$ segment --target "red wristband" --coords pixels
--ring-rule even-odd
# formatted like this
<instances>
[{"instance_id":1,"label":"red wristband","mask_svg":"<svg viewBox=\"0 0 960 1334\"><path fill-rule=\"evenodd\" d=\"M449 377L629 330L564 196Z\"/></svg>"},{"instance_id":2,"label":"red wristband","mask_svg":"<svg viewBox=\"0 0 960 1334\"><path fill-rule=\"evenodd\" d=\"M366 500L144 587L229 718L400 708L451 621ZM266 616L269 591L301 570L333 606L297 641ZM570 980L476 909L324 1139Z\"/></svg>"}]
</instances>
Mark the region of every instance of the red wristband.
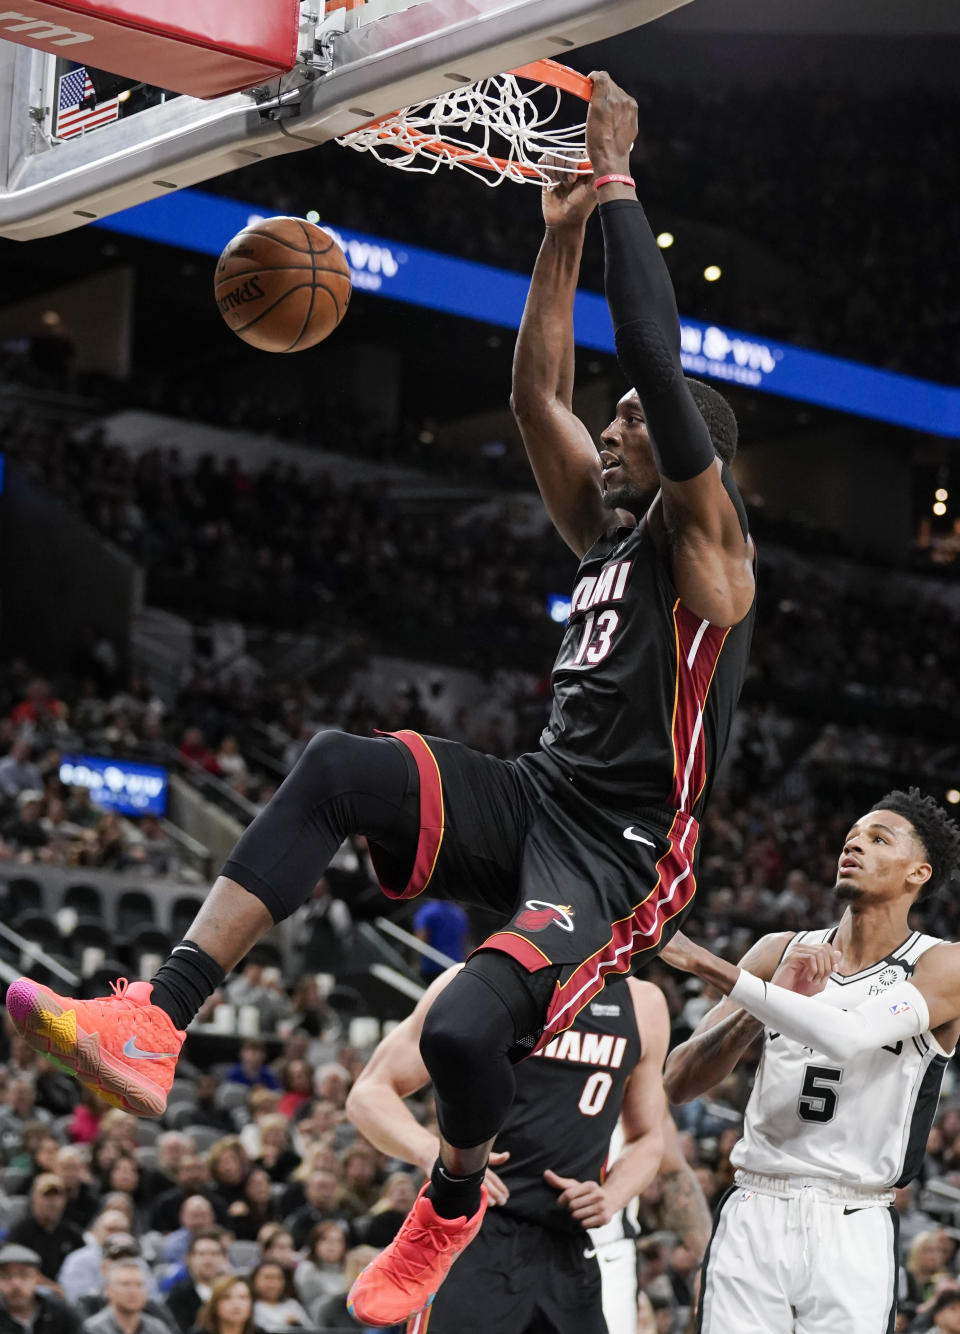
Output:
<instances>
[{"instance_id":1,"label":"red wristband","mask_svg":"<svg viewBox=\"0 0 960 1334\"><path fill-rule=\"evenodd\" d=\"M628 175L615 173L602 176L594 180L594 188L597 189L604 185L614 183L626 185L635 189L635 180Z\"/></svg>"}]
</instances>

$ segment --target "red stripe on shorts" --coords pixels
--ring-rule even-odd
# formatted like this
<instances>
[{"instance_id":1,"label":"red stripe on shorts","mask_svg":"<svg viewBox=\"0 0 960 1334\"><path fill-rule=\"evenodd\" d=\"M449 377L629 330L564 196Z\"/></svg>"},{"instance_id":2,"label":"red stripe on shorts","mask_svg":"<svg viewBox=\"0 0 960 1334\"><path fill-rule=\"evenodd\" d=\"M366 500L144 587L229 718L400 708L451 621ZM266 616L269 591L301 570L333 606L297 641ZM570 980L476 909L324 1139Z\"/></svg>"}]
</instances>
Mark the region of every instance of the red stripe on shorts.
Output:
<instances>
[{"instance_id":1,"label":"red stripe on shorts","mask_svg":"<svg viewBox=\"0 0 960 1334\"><path fill-rule=\"evenodd\" d=\"M658 878L646 898L635 907L631 915L612 924L609 942L580 965L563 985L557 987L547 1012L547 1022L535 1051L539 1050L557 1034L570 1026L583 1008L603 987L608 973L627 974L635 954L654 949L659 945L664 926L687 907L695 893L696 885L693 870L693 856L698 834L698 822L687 816L677 813L671 826L669 848L657 864Z\"/></svg>"},{"instance_id":2,"label":"red stripe on shorts","mask_svg":"<svg viewBox=\"0 0 960 1334\"><path fill-rule=\"evenodd\" d=\"M384 884L377 863L377 850L373 844L368 844L372 861L381 890L390 898L403 900L415 897L425 890L433 874L444 834L444 813L442 783L436 758L424 738L416 732L404 730L397 732L380 733L400 741L411 753L418 769L420 793L420 825L417 847L411 876L405 888L399 892Z\"/></svg>"}]
</instances>

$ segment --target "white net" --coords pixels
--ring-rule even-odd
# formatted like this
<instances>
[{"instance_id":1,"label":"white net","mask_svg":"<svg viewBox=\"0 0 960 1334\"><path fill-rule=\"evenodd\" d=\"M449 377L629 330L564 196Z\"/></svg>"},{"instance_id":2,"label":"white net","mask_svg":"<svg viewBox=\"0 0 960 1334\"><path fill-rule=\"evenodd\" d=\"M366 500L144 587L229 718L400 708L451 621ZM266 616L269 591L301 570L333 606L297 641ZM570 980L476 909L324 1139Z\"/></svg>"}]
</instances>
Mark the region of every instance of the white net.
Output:
<instances>
[{"instance_id":1,"label":"white net","mask_svg":"<svg viewBox=\"0 0 960 1334\"><path fill-rule=\"evenodd\" d=\"M567 126L559 122L565 103L560 88L541 82L523 87L516 73L508 73L491 77L398 111L338 138L337 143L374 155L379 161L401 170L433 174L443 167L461 168L494 187L506 180L552 187L556 182L550 172L590 174L585 145L585 119ZM573 97L578 113L583 116L583 105Z\"/></svg>"}]
</instances>

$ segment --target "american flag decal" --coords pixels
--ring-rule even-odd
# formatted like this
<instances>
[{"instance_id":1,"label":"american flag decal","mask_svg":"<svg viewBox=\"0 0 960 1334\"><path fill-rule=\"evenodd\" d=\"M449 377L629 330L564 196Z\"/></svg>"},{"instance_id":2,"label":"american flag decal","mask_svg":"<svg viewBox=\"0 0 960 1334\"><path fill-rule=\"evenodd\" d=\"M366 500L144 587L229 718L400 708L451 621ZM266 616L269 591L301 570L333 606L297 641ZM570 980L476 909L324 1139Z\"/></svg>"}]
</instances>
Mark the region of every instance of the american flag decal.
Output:
<instances>
[{"instance_id":1,"label":"american flag decal","mask_svg":"<svg viewBox=\"0 0 960 1334\"><path fill-rule=\"evenodd\" d=\"M119 115L119 103L116 97L97 103L95 91L86 67L79 67L60 77L55 132L57 138L66 139L117 120Z\"/></svg>"}]
</instances>

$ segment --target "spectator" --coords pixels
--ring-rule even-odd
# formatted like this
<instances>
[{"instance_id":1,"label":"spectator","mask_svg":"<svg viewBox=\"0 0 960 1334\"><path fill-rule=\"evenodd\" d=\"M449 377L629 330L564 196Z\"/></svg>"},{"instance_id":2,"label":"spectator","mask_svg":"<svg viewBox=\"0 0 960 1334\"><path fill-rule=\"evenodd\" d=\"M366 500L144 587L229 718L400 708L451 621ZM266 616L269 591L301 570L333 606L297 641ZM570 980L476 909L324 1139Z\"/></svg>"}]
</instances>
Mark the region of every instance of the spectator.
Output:
<instances>
[{"instance_id":1,"label":"spectator","mask_svg":"<svg viewBox=\"0 0 960 1334\"><path fill-rule=\"evenodd\" d=\"M24 789L18 794L15 814L6 821L2 830L4 839L14 847L30 854L20 860L44 860L43 854L50 842L50 835L43 820L45 798L42 790Z\"/></svg>"},{"instance_id":2,"label":"spectator","mask_svg":"<svg viewBox=\"0 0 960 1334\"><path fill-rule=\"evenodd\" d=\"M380 1199L380 1190L377 1178L377 1158L375 1152L365 1143L358 1143L349 1149L343 1158L343 1180L339 1199L341 1206L353 1216L365 1215Z\"/></svg>"},{"instance_id":3,"label":"spectator","mask_svg":"<svg viewBox=\"0 0 960 1334\"><path fill-rule=\"evenodd\" d=\"M289 1000L281 987L279 974L275 968L266 968L257 956L248 956L244 962L241 975L226 983L225 992L228 1001L239 1009L252 1006L258 1012L260 1031L274 1032L279 1022L289 1014ZM271 1070L271 1081L266 1087L280 1088ZM241 1049L241 1064L243 1064L243 1053ZM228 1079L232 1077L228 1071Z\"/></svg>"},{"instance_id":4,"label":"spectator","mask_svg":"<svg viewBox=\"0 0 960 1334\"><path fill-rule=\"evenodd\" d=\"M77 1104L73 1112L67 1132L70 1139L76 1144L92 1145L98 1140L103 1117L108 1107L89 1089L81 1085Z\"/></svg>"},{"instance_id":5,"label":"spectator","mask_svg":"<svg viewBox=\"0 0 960 1334\"><path fill-rule=\"evenodd\" d=\"M213 1204L205 1195L198 1195L189 1196L184 1202L179 1213L180 1226L164 1238L161 1253L164 1264L180 1269L185 1263L186 1255L192 1238L201 1230L205 1230L214 1226L216 1221ZM183 1276L175 1272L167 1277L169 1281L161 1286L169 1286L170 1282Z\"/></svg>"},{"instance_id":6,"label":"spectator","mask_svg":"<svg viewBox=\"0 0 960 1334\"><path fill-rule=\"evenodd\" d=\"M930 1328L943 1334L960 1334L960 1288L952 1287L939 1292L929 1312L932 1323Z\"/></svg>"},{"instance_id":7,"label":"spectator","mask_svg":"<svg viewBox=\"0 0 960 1334\"><path fill-rule=\"evenodd\" d=\"M290 1143L290 1123L287 1116L279 1113L268 1113L256 1124L259 1142L256 1162L267 1171L272 1182L279 1184L286 1182L301 1160ZM299 1064L304 1067L306 1079L312 1083L312 1078L308 1067L301 1061Z\"/></svg>"},{"instance_id":8,"label":"spectator","mask_svg":"<svg viewBox=\"0 0 960 1334\"><path fill-rule=\"evenodd\" d=\"M49 682L37 676L28 683L25 699L15 706L11 714L11 720L17 726L29 725L38 736L45 738L52 738L60 733L64 726L67 715L66 704L51 693Z\"/></svg>"},{"instance_id":9,"label":"spectator","mask_svg":"<svg viewBox=\"0 0 960 1334\"><path fill-rule=\"evenodd\" d=\"M229 781L239 778L244 780L249 772L246 762L239 749L237 738L232 735L226 735L222 739L216 755L216 762L220 773Z\"/></svg>"},{"instance_id":10,"label":"spectator","mask_svg":"<svg viewBox=\"0 0 960 1334\"><path fill-rule=\"evenodd\" d=\"M283 1063L280 1072L280 1082L284 1091L276 1109L280 1117L292 1119L301 1106L313 1097L313 1082L312 1071L306 1060L291 1060Z\"/></svg>"},{"instance_id":11,"label":"spectator","mask_svg":"<svg viewBox=\"0 0 960 1334\"><path fill-rule=\"evenodd\" d=\"M143 1174L150 1198L154 1198L175 1186L180 1165L186 1159L195 1159L197 1155L192 1138L180 1131L166 1131L158 1137L155 1148L155 1158L153 1168Z\"/></svg>"},{"instance_id":12,"label":"spectator","mask_svg":"<svg viewBox=\"0 0 960 1334\"><path fill-rule=\"evenodd\" d=\"M0 1250L0 1334L69 1334L78 1334L79 1322L66 1305L47 1291L38 1290L42 1282L39 1254L27 1247L7 1241Z\"/></svg>"},{"instance_id":13,"label":"spectator","mask_svg":"<svg viewBox=\"0 0 960 1334\"><path fill-rule=\"evenodd\" d=\"M188 1334L196 1322L200 1309L210 1298L214 1282L229 1271L229 1262L222 1232L217 1228L205 1228L194 1233L189 1244L186 1257L187 1275L169 1288L166 1297L167 1306L184 1334Z\"/></svg>"},{"instance_id":14,"label":"spectator","mask_svg":"<svg viewBox=\"0 0 960 1334\"><path fill-rule=\"evenodd\" d=\"M90 1229L90 1240L68 1254L61 1265L57 1279L65 1299L73 1304L91 1292L100 1293L102 1286L102 1267L105 1241L116 1234L126 1235L130 1229L127 1215L115 1209L106 1209L94 1219Z\"/></svg>"},{"instance_id":15,"label":"spectator","mask_svg":"<svg viewBox=\"0 0 960 1334\"><path fill-rule=\"evenodd\" d=\"M51 1119L49 1114L36 1107L36 1083L31 1075L23 1074L10 1081L7 1093L8 1102L0 1108L0 1151L8 1158L14 1156L21 1147L28 1124L39 1122L48 1124Z\"/></svg>"},{"instance_id":16,"label":"spectator","mask_svg":"<svg viewBox=\"0 0 960 1334\"><path fill-rule=\"evenodd\" d=\"M416 1196L416 1189L408 1172L401 1171L390 1174L379 1197L365 1217L357 1221L356 1230L366 1243L381 1250L392 1241L409 1211L413 1206Z\"/></svg>"},{"instance_id":17,"label":"spectator","mask_svg":"<svg viewBox=\"0 0 960 1334\"><path fill-rule=\"evenodd\" d=\"M346 1253L346 1240L342 1227L336 1222L329 1221L316 1224L309 1234L306 1249L306 1256L298 1265L294 1274L294 1281L297 1297L313 1319L316 1315L316 1308L328 1298L345 1292L343 1266Z\"/></svg>"},{"instance_id":18,"label":"spectator","mask_svg":"<svg viewBox=\"0 0 960 1334\"><path fill-rule=\"evenodd\" d=\"M905 1267L908 1287L907 1299L919 1306L935 1294L939 1280L946 1274L948 1259L952 1252L952 1244L948 1235L941 1229L918 1234L909 1248Z\"/></svg>"},{"instance_id":19,"label":"spectator","mask_svg":"<svg viewBox=\"0 0 960 1334\"><path fill-rule=\"evenodd\" d=\"M78 1315L83 1320L102 1311L107 1304L105 1289L106 1278L112 1264L121 1259L140 1259L142 1255L140 1243L129 1231L114 1234L104 1240L98 1286L79 1298L75 1304ZM148 1296L147 1313L156 1317L171 1326L172 1334L177 1334L175 1323L161 1299L154 1276L146 1270Z\"/></svg>"},{"instance_id":20,"label":"spectator","mask_svg":"<svg viewBox=\"0 0 960 1334\"><path fill-rule=\"evenodd\" d=\"M207 746L201 729L192 726L184 732L179 748L179 753L189 765L206 771L214 775L219 775L219 766L215 755Z\"/></svg>"},{"instance_id":21,"label":"spectator","mask_svg":"<svg viewBox=\"0 0 960 1334\"><path fill-rule=\"evenodd\" d=\"M40 1256L40 1270L46 1278L54 1282L67 1255L83 1245L83 1234L75 1225L64 1220L66 1201L66 1188L62 1179L51 1173L43 1173L35 1179L31 1188L27 1215L8 1230L7 1241L28 1247Z\"/></svg>"},{"instance_id":22,"label":"spectator","mask_svg":"<svg viewBox=\"0 0 960 1334\"><path fill-rule=\"evenodd\" d=\"M250 1161L239 1137L233 1134L216 1141L210 1148L207 1155L207 1165L213 1189L228 1213L231 1207L243 1200L244 1183L250 1168Z\"/></svg>"},{"instance_id":23,"label":"spectator","mask_svg":"<svg viewBox=\"0 0 960 1334\"><path fill-rule=\"evenodd\" d=\"M89 1226L99 1206L99 1195L91 1181L88 1157L84 1150L74 1145L69 1145L58 1148L54 1171L64 1182L68 1194L64 1217L83 1231Z\"/></svg>"},{"instance_id":24,"label":"spectator","mask_svg":"<svg viewBox=\"0 0 960 1334\"><path fill-rule=\"evenodd\" d=\"M254 1268L250 1279L254 1300L254 1323L268 1334L278 1334L292 1327L308 1328L311 1320L295 1296L292 1275L283 1265L273 1260L263 1260Z\"/></svg>"},{"instance_id":25,"label":"spectator","mask_svg":"<svg viewBox=\"0 0 960 1334\"><path fill-rule=\"evenodd\" d=\"M83 1334L169 1334L168 1328L159 1318L145 1313L149 1298L145 1264L136 1258L115 1260L111 1262L104 1280L104 1291L107 1303L103 1310L85 1320L82 1326Z\"/></svg>"},{"instance_id":26,"label":"spectator","mask_svg":"<svg viewBox=\"0 0 960 1334\"><path fill-rule=\"evenodd\" d=\"M230 1207L228 1218L230 1229L238 1240L255 1241L263 1225L278 1222L278 1212L270 1177L263 1167L253 1164L244 1183L243 1198Z\"/></svg>"},{"instance_id":27,"label":"spectator","mask_svg":"<svg viewBox=\"0 0 960 1334\"><path fill-rule=\"evenodd\" d=\"M450 901L427 900L418 909L413 920L413 932L421 941L447 956L447 963L439 963L425 956L420 956L419 965L421 977L428 982L441 974L450 963L461 962L466 956L466 944L469 927L467 916L463 909Z\"/></svg>"},{"instance_id":28,"label":"spectator","mask_svg":"<svg viewBox=\"0 0 960 1334\"><path fill-rule=\"evenodd\" d=\"M299 1262L299 1255L291 1234L282 1224L268 1223L261 1228L257 1238L262 1260L270 1260L279 1264L285 1269L293 1273Z\"/></svg>"},{"instance_id":29,"label":"spectator","mask_svg":"<svg viewBox=\"0 0 960 1334\"><path fill-rule=\"evenodd\" d=\"M263 1042L249 1038L240 1045L240 1061L229 1068L225 1075L226 1082L243 1084L250 1088L261 1086L278 1093L281 1089L276 1075L266 1064L266 1048ZM254 970L252 975L257 978L257 987L262 973L262 964L246 964L243 978L236 980L241 983L251 975L250 970ZM248 989L241 994L249 995L254 985L248 983ZM245 1001L236 1003L249 1003Z\"/></svg>"},{"instance_id":30,"label":"spectator","mask_svg":"<svg viewBox=\"0 0 960 1334\"><path fill-rule=\"evenodd\" d=\"M195 1328L196 1334L261 1334L254 1322L254 1300L249 1281L245 1276L223 1275L212 1284L210 1297L199 1312Z\"/></svg>"},{"instance_id":31,"label":"spectator","mask_svg":"<svg viewBox=\"0 0 960 1334\"><path fill-rule=\"evenodd\" d=\"M339 1184L336 1172L326 1168L316 1168L304 1183L305 1203L287 1218L286 1225L292 1234L294 1246L299 1250L304 1246L311 1231L316 1224L325 1221L336 1221L342 1225L346 1233L350 1228L350 1215L338 1205Z\"/></svg>"},{"instance_id":32,"label":"spectator","mask_svg":"<svg viewBox=\"0 0 960 1334\"><path fill-rule=\"evenodd\" d=\"M209 1073L202 1073L197 1076L194 1086L194 1114L190 1119L197 1125L209 1126L226 1134L235 1133L236 1126L228 1110L218 1105L217 1100L218 1081L215 1076Z\"/></svg>"},{"instance_id":33,"label":"spectator","mask_svg":"<svg viewBox=\"0 0 960 1334\"><path fill-rule=\"evenodd\" d=\"M67 820L82 829L93 829L103 813L101 809L94 804L88 787L78 785L70 788L70 795L66 803L65 814Z\"/></svg>"},{"instance_id":34,"label":"spectator","mask_svg":"<svg viewBox=\"0 0 960 1334\"><path fill-rule=\"evenodd\" d=\"M351 1328L352 1319L346 1305L346 1295L355 1280L363 1269L377 1256L378 1252L373 1246L361 1245L348 1251L344 1263L344 1289L342 1294L329 1297L315 1306L313 1316L318 1328L342 1330Z\"/></svg>"},{"instance_id":35,"label":"spectator","mask_svg":"<svg viewBox=\"0 0 960 1334\"><path fill-rule=\"evenodd\" d=\"M297 922L297 937L305 941L303 957L305 965L315 972L336 973L341 970L350 950L353 932L352 914L344 900L333 895L328 878L323 877L316 883L311 897L299 912Z\"/></svg>"},{"instance_id":36,"label":"spectator","mask_svg":"<svg viewBox=\"0 0 960 1334\"><path fill-rule=\"evenodd\" d=\"M183 1158L176 1168L176 1186L162 1193L155 1201L150 1213L149 1224L151 1228L163 1233L171 1233L176 1228L189 1229L195 1226L211 1226L214 1221L223 1222L225 1218L225 1208L209 1182L209 1173L205 1160L195 1156ZM193 1222L185 1222L183 1212L187 1201L191 1201L192 1207L188 1213L193 1217ZM192 1202L198 1199L206 1199L210 1211L202 1210Z\"/></svg>"},{"instance_id":37,"label":"spectator","mask_svg":"<svg viewBox=\"0 0 960 1334\"><path fill-rule=\"evenodd\" d=\"M0 795L15 800L20 792L26 789L43 790L43 779L39 769L31 760L32 747L27 739L19 739L14 741L9 751L0 761Z\"/></svg>"}]
</instances>

